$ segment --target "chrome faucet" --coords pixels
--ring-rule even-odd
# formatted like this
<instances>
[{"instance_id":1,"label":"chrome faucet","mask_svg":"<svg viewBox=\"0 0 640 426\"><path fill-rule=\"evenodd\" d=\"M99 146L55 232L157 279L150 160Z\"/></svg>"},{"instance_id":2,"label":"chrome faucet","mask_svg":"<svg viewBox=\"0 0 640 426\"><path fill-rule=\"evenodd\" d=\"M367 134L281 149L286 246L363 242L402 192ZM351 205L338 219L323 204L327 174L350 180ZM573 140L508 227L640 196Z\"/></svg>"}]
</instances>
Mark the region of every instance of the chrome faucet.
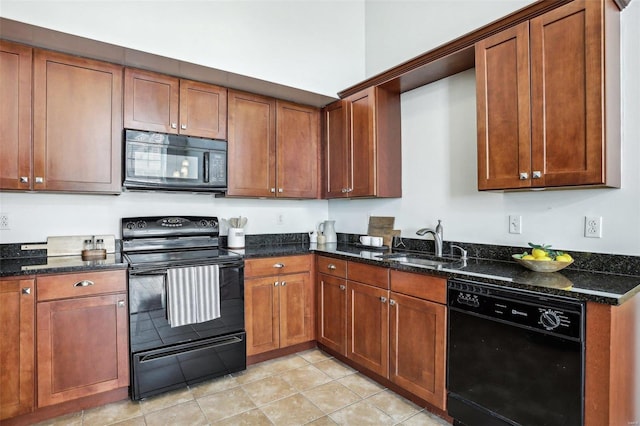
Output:
<instances>
[{"instance_id":1,"label":"chrome faucet","mask_svg":"<svg viewBox=\"0 0 640 426\"><path fill-rule=\"evenodd\" d=\"M439 233L434 230L430 228L422 228L417 231L416 234L422 236L428 234L432 234L434 239L435 245L435 255L438 257L442 257L443 243L442 237Z\"/></svg>"}]
</instances>

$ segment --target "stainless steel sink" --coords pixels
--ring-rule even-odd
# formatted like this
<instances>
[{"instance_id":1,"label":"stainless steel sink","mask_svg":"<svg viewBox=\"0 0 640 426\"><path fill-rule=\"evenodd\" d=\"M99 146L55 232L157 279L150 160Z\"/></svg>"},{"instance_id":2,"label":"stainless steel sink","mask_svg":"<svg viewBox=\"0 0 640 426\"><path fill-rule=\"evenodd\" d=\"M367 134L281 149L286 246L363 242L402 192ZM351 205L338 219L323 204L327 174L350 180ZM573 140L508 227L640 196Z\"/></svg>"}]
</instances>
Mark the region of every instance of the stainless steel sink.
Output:
<instances>
[{"instance_id":1,"label":"stainless steel sink","mask_svg":"<svg viewBox=\"0 0 640 426\"><path fill-rule=\"evenodd\" d=\"M413 266L419 266L436 268L440 268L455 263L455 260L451 259L446 259L440 258L435 260L433 256L428 255L401 253L395 253L391 254L384 254L376 257L379 259L391 261Z\"/></svg>"}]
</instances>

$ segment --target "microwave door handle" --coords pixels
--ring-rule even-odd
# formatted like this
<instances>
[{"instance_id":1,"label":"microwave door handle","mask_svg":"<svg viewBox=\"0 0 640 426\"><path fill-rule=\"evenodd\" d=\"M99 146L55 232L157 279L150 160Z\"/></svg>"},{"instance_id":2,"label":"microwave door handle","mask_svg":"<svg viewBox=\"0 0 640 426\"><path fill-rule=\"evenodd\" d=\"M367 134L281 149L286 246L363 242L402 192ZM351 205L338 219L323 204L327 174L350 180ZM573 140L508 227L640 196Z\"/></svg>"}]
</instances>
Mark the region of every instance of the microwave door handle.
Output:
<instances>
[{"instance_id":1,"label":"microwave door handle","mask_svg":"<svg viewBox=\"0 0 640 426\"><path fill-rule=\"evenodd\" d=\"M203 175L203 182L205 183L209 183L210 179L209 180L210 168L210 153L208 152L204 152L203 155L203 168L204 166Z\"/></svg>"}]
</instances>

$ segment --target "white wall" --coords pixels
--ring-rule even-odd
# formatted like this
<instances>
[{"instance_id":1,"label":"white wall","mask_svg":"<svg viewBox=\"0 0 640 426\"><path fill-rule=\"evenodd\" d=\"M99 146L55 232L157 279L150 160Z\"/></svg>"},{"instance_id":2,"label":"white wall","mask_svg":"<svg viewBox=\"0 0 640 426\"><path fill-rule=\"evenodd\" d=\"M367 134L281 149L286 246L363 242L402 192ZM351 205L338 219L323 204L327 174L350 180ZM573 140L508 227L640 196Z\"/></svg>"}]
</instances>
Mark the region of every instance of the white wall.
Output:
<instances>
[{"instance_id":1,"label":"white wall","mask_svg":"<svg viewBox=\"0 0 640 426\"><path fill-rule=\"evenodd\" d=\"M2 17L121 46L168 57L335 97L337 92L364 78L364 0L312 0L308 1L264 0L235 1L213 0L206 1L186 0L142 1L106 0L74 1L52 0L2 0L0 10Z\"/></svg>"},{"instance_id":2,"label":"white wall","mask_svg":"<svg viewBox=\"0 0 640 426\"><path fill-rule=\"evenodd\" d=\"M640 83L637 77L640 73L640 2L634 1L622 14L622 36L623 174L622 189L565 190L509 193L477 192L476 161L475 79L473 69L402 95L403 198L398 200L329 201L329 217L336 220L336 229L341 232L366 233L368 214L396 216L396 227L402 230L404 236L419 238L414 234L418 228L435 225L439 218L443 219L445 239L451 240L510 245L525 245L529 242L546 243L563 249L623 254L640 255L640 172L638 166L640 155ZM603 238L595 239L583 237L585 215L603 216ZM523 215L523 234L508 234L508 218L510 214Z\"/></svg>"}]
</instances>

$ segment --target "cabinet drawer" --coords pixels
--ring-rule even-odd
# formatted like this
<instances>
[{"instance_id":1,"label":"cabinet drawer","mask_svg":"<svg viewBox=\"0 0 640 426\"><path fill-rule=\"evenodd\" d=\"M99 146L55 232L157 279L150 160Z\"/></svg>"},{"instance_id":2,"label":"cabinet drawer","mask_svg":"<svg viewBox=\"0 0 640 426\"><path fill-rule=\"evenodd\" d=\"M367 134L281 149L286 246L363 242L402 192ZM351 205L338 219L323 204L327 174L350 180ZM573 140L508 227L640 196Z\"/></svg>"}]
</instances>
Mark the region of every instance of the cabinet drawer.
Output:
<instances>
[{"instance_id":1,"label":"cabinet drawer","mask_svg":"<svg viewBox=\"0 0 640 426\"><path fill-rule=\"evenodd\" d=\"M427 275L418 274L392 270L390 276L390 285L392 291L439 303L446 304L446 279L444 278Z\"/></svg>"},{"instance_id":2,"label":"cabinet drawer","mask_svg":"<svg viewBox=\"0 0 640 426\"><path fill-rule=\"evenodd\" d=\"M105 293L122 292L126 291L126 270L119 270L115 271L89 272L84 273L66 274L43 276L37 276L37 300L40 301L67 298L81 297Z\"/></svg>"},{"instance_id":3,"label":"cabinet drawer","mask_svg":"<svg viewBox=\"0 0 640 426\"><path fill-rule=\"evenodd\" d=\"M304 255L300 256L295 256L275 257L256 259L249 259L245 261L245 277L271 276L273 275L303 272L309 272L312 268L312 259L311 255Z\"/></svg>"},{"instance_id":4,"label":"cabinet drawer","mask_svg":"<svg viewBox=\"0 0 640 426\"><path fill-rule=\"evenodd\" d=\"M347 273L347 278L350 280L361 282L381 288L388 289L389 287L389 269L387 268L369 265L356 262L348 262Z\"/></svg>"},{"instance_id":5,"label":"cabinet drawer","mask_svg":"<svg viewBox=\"0 0 640 426\"><path fill-rule=\"evenodd\" d=\"M317 272L338 277L345 278L347 274L347 262L344 260L320 256L318 256L317 261Z\"/></svg>"}]
</instances>

